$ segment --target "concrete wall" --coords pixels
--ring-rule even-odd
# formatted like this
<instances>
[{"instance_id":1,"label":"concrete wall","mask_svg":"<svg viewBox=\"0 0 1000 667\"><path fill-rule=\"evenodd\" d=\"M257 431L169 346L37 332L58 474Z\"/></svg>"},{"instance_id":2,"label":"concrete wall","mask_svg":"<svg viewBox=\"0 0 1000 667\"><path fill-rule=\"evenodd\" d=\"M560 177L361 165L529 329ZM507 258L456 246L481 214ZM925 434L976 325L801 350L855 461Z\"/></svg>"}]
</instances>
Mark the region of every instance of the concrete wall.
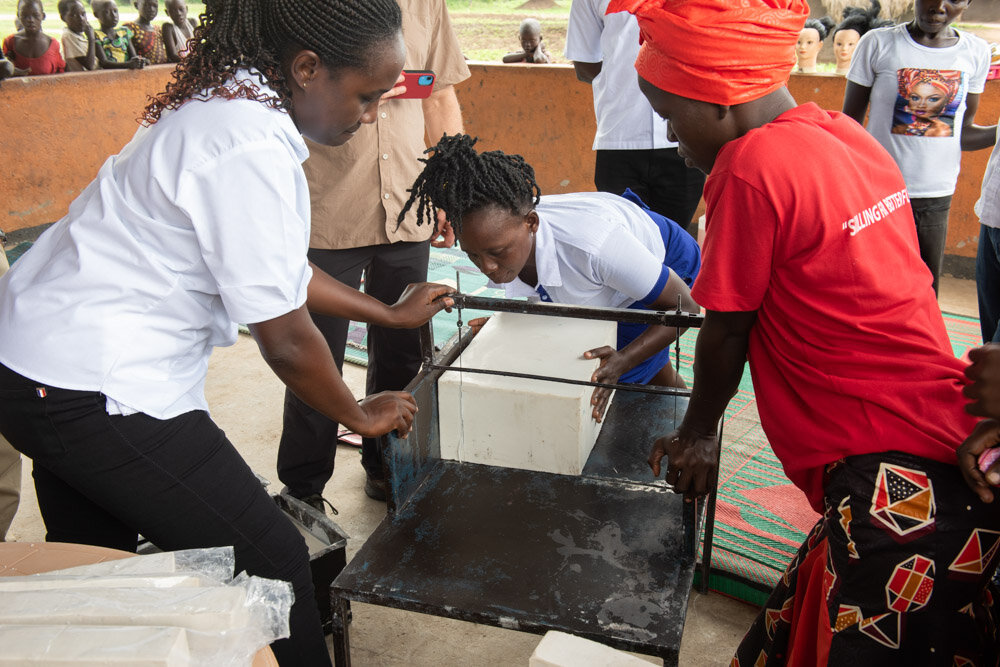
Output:
<instances>
[{"instance_id":1,"label":"concrete wall","mask_svg":"<svg viewBox=\"0 0 1000 667\"><path fill-rule=\"evenodd\" d=\"M0 152L6 176L0 180L0 228L8 232L51 222L63 216L73 198L90 182L107 156L116 152L131 138L148 95L158 93L170 79L171 66L159 66L140 71L108 71L6 80L0 86ZM491 64L472 64L472 78L457 87L469 133L480 137L480 148L520 153L535 167L543 193L593 190L592 138L595 130L590 87L577 81L570 65L534 66ZM989 150L963 154L962 173L953 203L948 240L948 266L954 273L967 274L976 250L978 223L973 212ZM824 108L840 109L845 79L823 75L793 75L788 87L799 102L814 101ZM995 123L1000 114L1000 81L990 81L980 100L978 119L981 124ZM830 165L831 178L836 178L836 165Z\"/></svg>"}]
</instances>

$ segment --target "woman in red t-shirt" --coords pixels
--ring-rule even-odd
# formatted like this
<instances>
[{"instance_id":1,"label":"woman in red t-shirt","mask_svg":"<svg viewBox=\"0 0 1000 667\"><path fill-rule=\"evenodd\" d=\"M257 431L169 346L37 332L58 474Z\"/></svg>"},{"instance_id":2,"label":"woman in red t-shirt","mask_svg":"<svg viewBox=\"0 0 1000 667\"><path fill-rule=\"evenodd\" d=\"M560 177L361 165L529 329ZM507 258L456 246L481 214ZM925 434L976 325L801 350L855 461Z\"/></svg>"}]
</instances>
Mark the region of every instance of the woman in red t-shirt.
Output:
<instances>
[{"instance_id":1,"label":"woman in red t-shirt","mask_svg":"<svg viewBox=\"0 0 1000 667\"><path fill-rule=\"evenodd\" d=\"M41 32L45 13L40 0L21 0L18 6L18 17L23 27L21 31L5 38L2 47L3 53L15 66L15 76L24 75L38 75L65 72L65 63L61 54L58 40L53 39Z\"/></svg>"}]
</instances>

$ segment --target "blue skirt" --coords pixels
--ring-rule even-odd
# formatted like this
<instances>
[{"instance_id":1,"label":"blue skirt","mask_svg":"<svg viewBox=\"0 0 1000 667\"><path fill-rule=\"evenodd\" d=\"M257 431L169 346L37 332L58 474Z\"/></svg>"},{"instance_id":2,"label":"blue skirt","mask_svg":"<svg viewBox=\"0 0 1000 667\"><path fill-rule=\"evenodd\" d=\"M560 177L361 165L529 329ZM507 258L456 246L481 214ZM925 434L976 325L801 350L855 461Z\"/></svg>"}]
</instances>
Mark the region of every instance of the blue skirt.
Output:
<instances>
[{"instance_id":1,"label":"blue skirt","mask_svg":"<svg viewBox=\"0 0 1000 667\"><path fill-rule=\"evenodd\" d=\"M659 228L665 247L664 265L672 269L690 287L700 271L701 258L700 249L695 239L675 222L651 210L635 193L628 189L621 196L640 206ZM670 352L669 347L659 351L620 377L619 382L628 383L647 384L666 365L670 362ZM621 349L633 341L647 329L648 325L629 323L619 323L617 331L617 349ZM635 302L628 308L635 309L648 309L640 302Z\"/></svg>"}]
</instances>

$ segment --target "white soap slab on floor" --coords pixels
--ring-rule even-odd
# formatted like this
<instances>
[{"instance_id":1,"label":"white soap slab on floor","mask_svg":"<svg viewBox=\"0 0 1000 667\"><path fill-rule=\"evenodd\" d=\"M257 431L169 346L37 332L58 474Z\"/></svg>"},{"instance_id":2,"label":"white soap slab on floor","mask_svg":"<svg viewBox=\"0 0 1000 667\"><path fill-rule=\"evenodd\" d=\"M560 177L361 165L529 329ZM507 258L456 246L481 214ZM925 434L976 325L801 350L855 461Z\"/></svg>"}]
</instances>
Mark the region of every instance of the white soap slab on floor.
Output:
<instances>
[{"instance_id":1,"label":"white soap slab on floor","mask_svg":"<svg viewBox=\"0 0 1000 667\"><path fill-rule=\"evenodd\" d=\"M596 642L558 631L548 631L529 659L529 667L648 667L650 663L632 655Z\"/></svg>"},{"instance_id":2,"label":"white soap slab on floor","mask_svg":"<svg viewBox=\"0 0 1000 667\"><path fill-rule=\"evenodd\" d=\"M127 665L131 667L179 667L191 664L186 632L183 628L169 627L62 626L44 626L0 626L0 667L42 666L71 664L82 667L93 667L113 665Z\"/></svg>"},{"instance_id":3,"label":"white soap slab on floor","mask_svg":"<svg viewBox=\"0 0 1000 667\"><path fill-rule=\"evenodd\" d=\"M512 377L445 371L437 382L441 449L441 458L446 459L562 474L580 475L602 426L592 418L590 401L594 387ZM584 351L605 345L616 346L617 323L568 318L510 313L494 314L453 365L589 381L600 362L582 358Z\"/></svg>"}]
</instances>

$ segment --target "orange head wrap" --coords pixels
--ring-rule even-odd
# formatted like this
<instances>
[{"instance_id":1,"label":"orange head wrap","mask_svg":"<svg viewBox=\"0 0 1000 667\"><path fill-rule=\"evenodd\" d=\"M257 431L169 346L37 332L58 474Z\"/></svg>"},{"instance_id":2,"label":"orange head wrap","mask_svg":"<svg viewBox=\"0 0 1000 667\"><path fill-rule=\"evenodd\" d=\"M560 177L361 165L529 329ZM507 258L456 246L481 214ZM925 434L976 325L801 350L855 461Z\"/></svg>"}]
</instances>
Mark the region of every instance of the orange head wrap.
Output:
<instances>
[{"instance_id":1,"label":"orange head wrap","mask_svg":"<svg viewBox=\"0 0 1000 667\"><path fill-rule=\"evenodd\" d=\"M606 13L627 11L636 15L641 29L641 48L635 66L640 75L658 88L687 98L727 105L739 104L760 98L785 84L795 62L795 44L810 10L805 0L611 0Z\"/></svg>"},{"instance_id":2,"label":"orange head wrap","mask_svg":"<svg viewBox=\"0 0 1000 667\"><path fill-rule=\"evenodd\" d=\"M898 80L898 91L900 96L907 98L915 87L920 84L929 84L947 97L946 104L951 102L961 87L961 72L956 70L932 70L908 68L900 72Z\"/></svg>"}]
</instances>

